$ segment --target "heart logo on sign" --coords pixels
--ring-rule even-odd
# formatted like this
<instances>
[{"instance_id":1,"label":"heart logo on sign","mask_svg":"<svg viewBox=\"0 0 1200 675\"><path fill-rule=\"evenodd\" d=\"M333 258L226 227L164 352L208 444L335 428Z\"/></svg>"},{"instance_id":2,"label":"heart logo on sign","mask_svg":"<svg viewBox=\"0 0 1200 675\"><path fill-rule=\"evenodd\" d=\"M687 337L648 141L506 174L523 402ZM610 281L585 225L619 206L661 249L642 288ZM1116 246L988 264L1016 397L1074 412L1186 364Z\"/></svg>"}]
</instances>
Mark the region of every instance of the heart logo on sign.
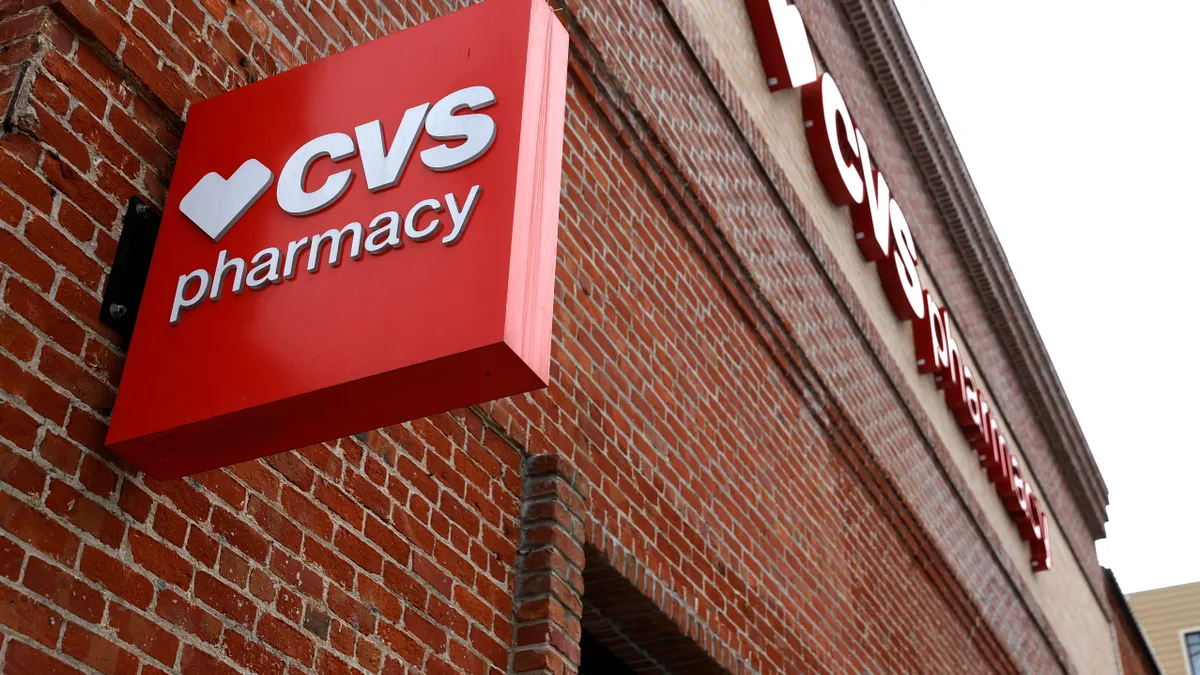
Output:
<instances>
[{"instance_id":1,"label":"heart logo on sign","mask_svg":"<svg viewBox=\"0 0 1200 675\"><path fill-rule=\"evenodd\" d=\"M274 176L270 169L254 158L245 162L227 179L214 172L208 173L196 184L180 202L180 211L209 236L214 242L219 240L266 191L273 182Z\"/></svg>"}]
</instances>

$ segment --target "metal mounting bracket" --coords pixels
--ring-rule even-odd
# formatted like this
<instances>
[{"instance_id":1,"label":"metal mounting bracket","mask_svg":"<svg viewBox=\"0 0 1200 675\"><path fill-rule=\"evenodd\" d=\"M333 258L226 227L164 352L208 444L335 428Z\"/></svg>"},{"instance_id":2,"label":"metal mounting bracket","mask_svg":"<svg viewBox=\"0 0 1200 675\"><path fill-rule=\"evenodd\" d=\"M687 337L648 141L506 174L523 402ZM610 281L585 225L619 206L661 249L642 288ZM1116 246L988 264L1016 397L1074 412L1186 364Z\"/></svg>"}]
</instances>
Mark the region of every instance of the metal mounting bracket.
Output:
<instances>
[{"instance_id":1,"label":"metal mounting bracket","mask_svg":"<svg viewBox=\"0 0 1200 675\"><path fill-rule=\"evenodd\" d=\"M145 287L162 214L137 197L132 197L127 206L123 227L103 297L100 315L101 321L119 333L127 345L131 338Z\"/></svg>"}]
</instances>

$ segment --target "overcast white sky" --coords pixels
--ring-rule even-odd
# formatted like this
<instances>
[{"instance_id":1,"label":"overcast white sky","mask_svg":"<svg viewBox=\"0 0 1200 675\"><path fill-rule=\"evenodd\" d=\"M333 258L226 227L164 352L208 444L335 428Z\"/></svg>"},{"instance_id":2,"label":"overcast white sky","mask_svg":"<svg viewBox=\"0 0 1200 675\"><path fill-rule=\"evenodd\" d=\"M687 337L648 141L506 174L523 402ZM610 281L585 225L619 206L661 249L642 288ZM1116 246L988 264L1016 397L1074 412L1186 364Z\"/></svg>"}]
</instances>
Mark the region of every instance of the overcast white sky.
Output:
<instances>
[{"instance_id":1,"label":"overcast white sky","mask_svg":"<svg viewBox=\"0 0 1200 675\"><path fill-rule=\"evenodd\" d=\"M1200 580L1200 330L1200 214L1200 172L1195 168L1200 154L1200 3L1193 0L1013 0L1006 2L965 2L961 0L895 0L1110 490L1108 538L1098 544L1101 563L1113 569L1125 593Z\"/></svg>"}]
</instances>

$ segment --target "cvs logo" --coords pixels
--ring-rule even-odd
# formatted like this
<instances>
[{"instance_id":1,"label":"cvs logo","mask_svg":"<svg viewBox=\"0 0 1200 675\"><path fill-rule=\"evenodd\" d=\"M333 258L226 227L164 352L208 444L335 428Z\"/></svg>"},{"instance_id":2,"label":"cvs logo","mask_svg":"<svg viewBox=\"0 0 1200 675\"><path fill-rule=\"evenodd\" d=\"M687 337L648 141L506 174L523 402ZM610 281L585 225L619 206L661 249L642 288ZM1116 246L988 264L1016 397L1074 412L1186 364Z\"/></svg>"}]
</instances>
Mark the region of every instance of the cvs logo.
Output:
<instances>
[{"instance_id":1,"label":"cvs logo","mask_svg":"<svg viewBox=\"0 0 1200 675\"><path fill-rule=\"evenodd\" d=\"M384 132L380 119L357 126L354 130L362 155L362 166L369 190L378 191L396 185L412 154L422 127L430 137L444 141L466 139L456 147L441 145L421 152L421 161L432 171L446 171L465 165L485 153L495 140L496 128L494 121L486 115L456 115L462 109L478 110L495 103L495 94L488 87L476 86L455 91L434 104L424 103L406 110L389 147L384 148ZM180 202L180 211L215 241L219 240L268 189L274 178L273 172L256 159L248 159L228 180L214 172L207 173ZM311 140L296 151L285 164L277 192L278 206L292 215L306 215L324 209L343 194L350 184L353 171L348 169L328 178L318 190L305 190L304 182L311 164L325 157L338 161L354 156L356 151L355 140L345 133L329 133Z\"/></svg>"},{"instance_id":2,"label":"cvs logo","mask_svg":"<svg viewBox=\"0 0 1200 675\"><path fill-rule=\"evenodd\" d=\"M339 164L361 152L361 169L370 193L396 187L416 147L422 128L430 138L444 142L419 152L421 161L430 171L446 172L466 166L486 153L497 137L496 122L485 113L470 113L496 104L496 96L489 87L477 85L457 90L432 105L425 103L406 109L387 147L382 122L377 119L354 128L355 138L340 132L324 134L303 144L284 164L276 191L279 208L293 216L308 216L328 208L347 192L355 173L350 167L327 176L318 187L305 188L312 165L323 158ZM360 260L364 252L376 255L401 246L401 214L389 210L372 217L367 228L357 221L276 246L266 247L250 258L251 268L247 271L246 260L221 250L211 273L204 267L179 276L169 323L179 324L182 312L206 300L219 301L227 277L234 295L246 289L258 290L293 279L306 255L305 271L315 274L320 268L323 244L329 243L328 264L336 267L343 258L343 238L350 242L349 259ZM180 202L179 211L217 242L269 187L275 176L257 159L246 160L227 181L214 171L205 175ZM445 207L451 216L451 231L440 240L448 247L460 239L481 192L479 184L471 187L461 205L453 193L444 194ZM424 227L417 225L424 211L443 211L443 202L431 197L413 204L403 219L404 234L414 242L433 238L441 224L437 218Z\"/></svg>"}]
</instances>

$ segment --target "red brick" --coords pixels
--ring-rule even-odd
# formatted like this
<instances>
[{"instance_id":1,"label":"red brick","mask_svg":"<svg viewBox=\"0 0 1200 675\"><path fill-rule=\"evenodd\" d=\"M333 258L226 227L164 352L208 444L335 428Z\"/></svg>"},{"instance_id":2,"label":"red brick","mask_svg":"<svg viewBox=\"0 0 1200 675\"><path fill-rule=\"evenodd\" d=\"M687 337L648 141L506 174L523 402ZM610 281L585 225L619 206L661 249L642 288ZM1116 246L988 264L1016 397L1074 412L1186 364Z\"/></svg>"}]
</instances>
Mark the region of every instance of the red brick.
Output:
<instances>
[{"instance_id":1,"label":"red brick","mask_svg":"<svg viewBox=\"0 0 1200 675\"><path fill-rule=\"evenodd\" d=\"M156 606L156 615L161 618L181 628L189 634L193 635L210 644L217 644L220 639L223 629L221 620L170 589L166 589L160 592Z\"/></svg>"},{"instance_id":2,"label":"red brick","mask_svg":"<svg viewBox=\"0 0 1200 675\"><path fill-rule=\"evenodd\" d=\"M126 34L127 40L122 53L122 61L146 86L149 90L162 100L173 113L181 116L189 101L199 98L176 71L170 68L158 69L158 57L145 41L132 34Z\"/></svg>"},{"instance_id":3,"label":"red brick","mask_svg":"<svg viewBox=\"0 0 1200 675\"><path fill-rule=\"evenodd\" d=\"M73 476L78 469L82 453L79 449L68 440L51 432L47 432L38 448L38 452L41 457L61 470L69 476Z\"/></svg>"},{"instance_id":4,"label":"red brick","mask_svg":"<svg viewBox=\"0 0 1200 675\"><path fill-rule=\"evenodd\" d=\"M276 542L294 552L300 552L303 540L303 535L300 529L292 522L292 518L269 505L257 497L251 497L248 511L263 532L272 538Z\"/></svg>"},{"instance_id":5,"label":"red brick","mask_svg":"<svg viewBox=\"0 0 1200 675\"><path fill-rule=\"evenodd\" d=\"M40 358L39 371L61 387L75 395L81 402L95 410L111 410L115 395L113 389L73 360L55 349L43 349Z\"/></svg>"},{"instance_id":6,"label":"red brick","mask_svg":"<svg viewBox=\"0 0 1200 675\"><path fill-rule=\"evenodd\" d=\"M424 610L428 601L429 593L424 589L423 582L414 577L415 573L411 570L388 563L385 567L383 578L385 586L391 591L400 595L410 604L418 609Z\"/></svg>"},{"instance_id":7,"label":"red brick","mask_svg":"<svg viewBox=\"0 0 1200 675\"><path fill-rule=\"evenodd\" d=\"M56 423L64 422L69 403L66 398L43 382L37 375L28 371L5 355L0 353L0 389L14 396L20 397L34 411Z\"/></svg>"},{"instance_id":8,"label":"red brick","mask_svg":"<svg viewBox=\"0 0 1200 675\"><path fill-rule=\"evenodd\" d=\"M147 489L168 499L183 515L196 522L203 522L207 520L211 505L210 500L190 486L187 481L177 480L159 480L145 475L141 478Z\"/></svg>"},{"instance_id":9,"label":"red brick","mask_svg":"<svg viewBox=\"0 0 1200 675\"><path fill-rule=\"evenodd\" d=\"M9 532L17 538L36 548L60 563L72 564L79 547L79 538L54 521L25 503L3 492L0 492L0 527Z\"/></svg>"},{"instance_id":10,"label":"red brick","mask_svg":"<svg viewBox=\"0 0 1200 675\"><path fill-rule=\"evenodd\" d=\"M360 666L370 672L378 672L382 662L382 650L373 643L361 638L357 643L356 648L356 660Z\"/></svg>"},{"instance_id":11,"label":"red brick","mask_svg":"<svg viewBox=\"0 0 1200 675\"><path fill-rule=\"evenodd\" d=\"M179 548L183 548L186 540L189 527L187 521L174 512L162 507L155 512L153 524L153 530L164 539Z\"/></svg>"},{"instance_id":12,"label":"red brick","mask_svg":"<svg viewBox=\"0 0 1200 675\"><path fill-rule=\"evenodd\" d=\"M0 150L0 175L5 176L4 187L8 189L40 211L47 214L51 211L52 196L49 186L26 166L7 153Z\"/></svg>"},{"instance_id":13,"label":"red brick","mask_svg":"<svg viewBox=\"0 0 1200 675\"><path fill-rule=\"evenodd\" d=\"M40 331L56 342L66 351L73 354L80 352L84 344L85 331L61 309L54 306L37 292L22 282L14 280L8 283L4 298L9 307ZM35 218L30 227L39 222L45 227L45 221Z\"/></svg>"},{"instance_id":14,"label":"red brick","mask_svg":"<svg viewBox=\"0 0 1200 675\"><path fill-rule=\"evenodd\" d=\"M46 506L49 511L58 515L82 530L90 534L111 548L119 548L126 526L121 519L107 510L104 506L59 480L55 479L51 484L49 493L46 500Z\"/></svg>"},{"instance_id":15,"label":"red brick","mask_svg":"<svg viewBox=\"0 0 1200 675\"><path fill-rule=\"evenodd\" d=\"M8 647L3 670L14 675L72 675L82 672L62 662L53 656L17 641L11 641Z\"/></svg>"},{"instance_id":16,"label":"red brick","mask_svg":"<svg viewBox=\"0 0 1200 675\"><path fill-rule=\"evenodd\" d=\"M169 667L173 666L179 647L179 640L152 621L133 611L114 603L109 606L108 625L112 627L120 640L139 649L158 661Z\"/></svg>"},{"instance_id":17,"label":"red brick","mask_svg":"<svg viewBox=\"0 0 1200 675\"><path fill-rule=\"evenodd\" d=\"M154 595L153 585L146 577L128 568L123 562L89 546L85 548L80 564L80 571L86 576L139 609L147 609Z\"/></svg>"},{"instance_id":18,"label":"red brick","mask_svg":"<svg viewBox=\"0 0 1200 675\"><path fill-rule=\"evenodd\" d=\"M193 592L195 597L232 620L248 628L252 628L257 612L256 606L250 598L206 572L197 570L195 577Z\"/></svg>"},{"instance_id":19,"label":"red brick","mask_svg":"<svg viewBox=\"0 0 1200 675\"><path fill-rule=\"evenodd\" d=\"M465 641L469 638L469 624L462 612L435 596L431 596L426 612L432 621L437 625L446 628Z\"/></svg>"},{"instance_id":20,"label":"red brick","mask_svg":"<svg viewBox=\"0 0 1200 675\"><path fill-rule=\"evenodd\" d=\"M145 523L153 502L147 493L129 479L122 484L118 505L123 511L139 523Z\"/></svg>"},{"instance_id":21,"label":"red brick","mask_svg":"<svg viewBox=\"0 0 1200 675\"><path fill-rule=\"evenodd\" d=\"M121 204L127 204L131 197L138 197L145 201L150 201L130 179L119 171L108 159L101 159L96 162L95 177L95 185L102 193L112 197Z\"/></svg>"},{"instance_id":22,"label":"red brick","mask_svg":"<svg viewBox=\"0 0 1200 675\"><path fill-rule=\"evenodd\" d=\"M378 575L382 572L383 557L373 549L360 537L343 528L335 536L334 545L339 552L367 572Z\"/></svg>"},{"instance_id":23,"label":"red brick","mask_svg":"<svg viewBox=\"0 0 1200 675\"><path fill-rule=\"evenodd\" d=\"M321 538L327 541L332 539L334 528L331 518L311 501L309 497L300 493L290 486L284 486L281 495L281 505L288 514L299 523Z\"/></svg>"},{"instance_id":24,"label":"red brick","mask_svg":"<svg viewBox=\"0 0 1200 675\"><path fill-rule=\"evenodd\" d=\"M258 461L238 463L225 469L244 482L251 489L270 499L277 498L280 485L280 481L267 467L264 462Z\"/></svg>"},{"instance_id":25,"label":"red brick","mask_svg":"<svg viewBox=\"0 0 1200 675\"><path fill-rule=\"evenodd\" d=\"M104 446L104 440L107 430L107 425L104 421L97 419L94 412L88 409L72 406L66 428L68 436L77 443L94 452L103 454L108 452Z\"/></svg>"},{"instance_id":26,"label":"red brick","mask_svg":"<svg viewBox=\"0 0 1200 675\"><path fill-rule=\"evenodd\" d=\"M401 619L404 605L398 596L389 588L375 582L365 575L358 575L357 587L358 593L363 602L372 607L389 621L396 622Z\"/></svg>"},{"instance_id":27,"label":"red brick","mask_svg":"<svg viewBox=\"0 0 1200 675\"><path fill-rule=\"evenodd\" d=\"M186 544L188 552L202 564L211 568L217 563L220 547L219 543L196 527L190 527Z\"/></svg>"},{"instance_id":28,"label":"red brick","mask_svg":"<svg viewBox=\"0 0 1200 675\"><path fill-rule=\"evenodd\" d=\"M195 60L188 51L160 21L147 12L135 7L132 18L131 25L144 35L151 43L157 47L160 53L186 73L191 72L194 64Z\"/></svg>"},{"instance_id":29,"label":"red brick","mask_svg":"<svg viewBox=\"0 0 1200 675\"><path fill-rule=\"evenodd\" d=\"M356 529L361 529L364 515L364 510L356 504L340 489L322 478L318 482L314 493L318 500Z\"/></svg>"},{"instance_id":30,"label":"red brick","mask_svg":"<svg viewBox=\"0 0 1200 675\"><path fill-rule=\"evenodd\" d=\"M223 643L223 649L225 654L236 663L251 672L261 675L282 675L285 668L284 662L264 647L243 637L235 631L228 631L225 636Z\"/></svg>"},{"instance_id":31,"label":"red brick","mask_svg":"<svg viewBox=\"0 0 1200 675\"><path fill-rule=\"evenodd\" d=\"M306 537L304 545L304 558L324 572L326 577L332 581L348 589L354 581L354 568L328 548L324 546L311 537Z\"/></svg>"},{"instance_id":32,"label":"red brick","mask_svg":"<svg viewBox=\"0 0 1200 675\"><path fill-rule=\"evenodd\" d=\"M328 650L321 650L317 657L316 666L318 672L334 675L353 675L355 671L347 664Z\"/></svg>"},{"instance_id":33,"label":"red brick","mask_svg":"<svg viewBox=\"0 0 1200 675\"><path fill-rule=\"evenodd\" d=\"M389 517L391 512L392 500L382 491L362 476L354 472L346 471L345 484L350 493L361 503L380 517L385 519Z\"/></svg>"},{"instance_id":34,"label":"red brick","mask_svg":"<svg viewBox=\"0 0 1200 675\"><path fill-rule=\"evenodd\" d=\"M108 675L117 675L132 674L138 672L139 660L135 655L85 628L73 623L68 623L62 641L63 652L99 671Z\"/></svg>"},{"instance_id":35,"label":"red brick","mask_svg":"<svg viewBox=\"0 0 1200 675\"><path fill-rule=\"evenodd\" d=\"M318 471L334 479L340 477L343 461L339 458L324 445L318 444L299 449L295 452L303 457Z\"/></svg>"},{"instance_id":36,"label":"red brick","mask_svg":"<svg viewBox=\"0 0 1200 675\"><path fill-rule=\"evenodd\" d=\"M19 578L24 561L25 555L18 544L4 537L0 537L0 577L15 581Z\"/></svg>"},{"instance_id":37,"label":"red brick","mask_svg":"<svg viewBox=\"0 0 1200 675\"><path fill-rule=\"evenodd\" d=\"M67 310L70 314L93 330L113 343L120 343L121 339L118 334L99 320L101 300L69 278L64 278L60 283L53 299Z\"/></svg>"},{"instance_id":38,"label":"red brick","mask_svg":"<svg viewBox=\"0 0 1200 675\"><path fill-rule=\"evenodd\" d=\"M277 549L272 553L271 564L271 571L286 583L298 589L307 596L318 600L323 599L325 585L321 576L312 570L304 566L281 549Z\"/></svg>"},{"instance_id":39,"label":"red brick","mask_svg":"<svg viewBox=\"0 0 1200 675\"><path fill-rule=\"evenodd\" d=\"M413 555L412 570L429 584L444 597L448 598L452 597L453 579L430 560L422 555Z\"/></svg>"},{"instance_id":40,"label":"red brick","mask_svg":"<svg viewBox=\"0 0 1200 675\"><path fill-rule=\"evenodd\" d=\"M255 561L265 564L270 547L267 539L252 528L227 511L219 507L214 509L211 520L214 533L227 541Z\"/></svg>"},{"instance_id":41,"label":"red brick","mask_svg":"<svg viewBox=\"0 0 1200 675\"><path fill-rule=\"evenodd\" d=\"M190 585L193 568L191 564L169 547L136 529L130 529L129 534L129 545L134 561L152 574L165 581L186 590Z\"/></svg>"},{"instance_id":42,"label":"red brick","mask_svg":"<svg viewBox=\"0 0 1200 675\"><path fill-rule=\"evenodd\" d=\"M0 229L0 263L9 267L19 276L44 291L48 291L53 283L55 278L56 272L36 251L25 242L6 230ZM4 156L0 155L0 171L3 171Z\"/></svg>"},{"instance_id":43,"label":"red brick","mask_svg":"<svg viewBox=\"0 0 1200 675\"><path fill-rule=\"evenodd\" d=\"M45 143L49 151L47 159L57 157L68 162L79 172L86 173L91 170L91 160L89 151L86 145L73 134L64 123L57 119L51 111L40 105L34 104L37 117L35 125L37 137Z\"/></svg>"},{"instance_id":44,"label":"red brick","mask_svg":"<svg viewBox=\"0 0 1200 675\"><path fill-rule=\"evenodd\" d=\"M112 222L117 217L118 209L112 200L102 192L77 170L48 154L42 162L43 173L49 183L77 205L83 211L101 223Z\"/></svg>"},{"instance_id":45,"label":"red brick","mask_svg":"<svg viewBox=\"0 0 1200 675\"><path fill-rule=\"evenodd\" d=\"M136 178L141 170L141 161L128 149L90 112L81 107L75 109L68 121L71 127L80 138L126 176Z\"/></svg>"},{"instance_id":46,"label":"red brick","mask_svg":"<svg viewBox=\"0 0 1200 675\"><path fill-rule=\"evenodd\" d=\"M179 672L183 675L236 675L237 671L209 654L190 645L185 644L181 655Z\"/></svg>"},{"instance_id":47,"label":"red brick","mask_svg":"<svg viewBox=\"0 0 1200 675\"><path fill-rule=\"evenodd\" d=\"M245 507L247 491L228 475L223 468L197 474L191 477L235 510L240 511Z\"/></svg>"},{"instance_id":48,"label":"red brick","mask_svg":"<svg viewBox=\"0 0 1200 675\"><path fill-rule=\"evenodd\" d=\"M182 123L178 118L160 106L144 97L138 97L133 100L133 111L135 120L152 135L162 147L173 153L178 149L181 141Z\"/></svg>"},{"instance_id":49,"label":"red brick","mask_svg":"<svg viewBox=\"0 0 1200 675\"><path fill-rule=\"evenodd\" d=\"M367 517L364 532L368 538L378 546L386 555L402 565L408 564L411 551L411 546L404 539L399 536L387 525L373 517Z\"/></svg>"},{"instance_id":50,"label":"red brick","mask_svg":"<svg viewBox=\"0 0 1200 675\"><path fill-rule=\"evenodd\" d=\"M355 599L335 586L330 586L327 596L327 601L331 611L361 634L369 635L375 632L375 617L367 606Z\"/></svg>"},{"instance_id":51,"label":"red brick","mask_svg":"<svg viewBox=\"0 0 1200 675\"><path fill-rule=\"evenodd\" d=\"M30 558L23 580L24 585L36 593L45 597L56 606L66 610L87 621L97 623L103 617L105 602L101 594L83 582L76 579L60 568L36 558Z\"/></svg>"},{"instance_id":52,"label":"red brick","mask_svg":"<svg viewBox=\"0 0 1200 675\"><path fill-rule=\"evenodd\" d=\"M36 420L13 403L6 401L0 401L0 435L22 447L32 447L35 442L40 425Z\"/></svg>"},{"instance_id":53,"label":"red brick","mask_svg":"<svg viewBox=\"0 0 1200 675\"><path fill-rule=\"evenodd\" d=\"M38 337L12 316L8 314L0 314L0 349L6 350L15 356L17 360L27 362L33 358L38 345ZM20 283L15 277L9 282L10 287Z\"/></svg>"},{"instance_id":54,"label":"red brick","mask_svg":"<svg viewBox=\"0 0 1200 675\"><path fill-rule=\"evenodd\" d=\"M46 481L46 475L44 471L26 456L17 453L0 444L0 480L28 495L40 495Z\"/></svg>"},{"instance_id":55,"label":"red brick","mask_svg":"<svg viewBox=\"0 0 1200 675\"><path fill-rule=\"evenodd\" d=\"M338 651L347 656L352 656L354 652L354 647L358 638L358 634L354 629L339 621L333 621L330 626L329 643Z\"/></svg>"},{"instance_id":56,"label":"red brick","mask_svg":"<svg viewBox=\"0 0 1200 675\"><path fill-rule=\"evenodd\" d=\"M267 643L281 652L305 665L311 664L315 645L311 639L289 624L270 614L264 614L259 622L256 635Z\"/></svg>"},{"instance_id":57,"label":"red brick","mask_svg":"<svg viewBox=\"0 0 1200 675\"><path fill-rule=\"evenodd\" d=\"M70 98L60 85L45 77L35 77L33 83L32 94L34 100L56 117L61 118L67 113L70 103ZM7 89L6 83L0 89Z\"/></svg>"},{"instance_id":58,"label":"red brick","mask_svg":"<svg viewBox=\"0 0 1200 675\"><path fill-rule=\"evenodd\" d=\"M218 565L218 571L221 577L241 588L245 588L248 581L250 569L248 563L230 547L222 547Z\"/></svg>"},{"instance_id":59,"label":"red brick","mask_svg":"<svg viewBox=\"0 0 1200 675\"><path fill-rule=\"evenodd\" d=\"M275 610L286 619L297 624L301 623L303 608L303 599L285 588L280 590L275 601Z\"/></svg>"},{"instance_id":60,"label":"red brick","mask_svg":"<svg viewBox=\"0 0 1200 675\"><path fill-rule=\"evenodd\" d=\"M412 611L405 611L404 624L405 629L436 652L441 652L445 650L447 643L446 631Z\"/></svg>"},{"instance_id":61,"label":"red brick","mask_svg":"<svg viewBox=\"0 0 1200 675\"><path fill-rule=\"evenodd\" d=\"M107 497L115 491L118 479L116 473L94 455L85 455L80 471L79 479L83 486L91 492L101 497Z\"/></svg>"},{"instance_id":62,"label":"red brick","mask_svg":"<svg viewBox=\"0 0 1200 675\"><path fill-rule=\"evenodd\" d=\"M249 588L252 594L257 598L265 602L269 602L273 600L276 594L275 584L272 581L270 575L257 568L251 571Z\"/></svg>"},{"instance_id":63,"label":"red brick","mask_svg":"<svg viewBox=\"0 0 1200 675\"><path fill-rule=\"evenodd\" d=\"M82 44L75 54L75 61L79 68L91 81L95 82L104 93L122 106L127 105L132 99L131 90L125 83L123 77L117 73L89 47Z\"/></svg>"},{"instance_id":64,"label":"red brick","mask_svg":"<svg viewBox=\"0 0 1200 675\"><path fill-rule=\"evenodd\" d=\"M0 188L0 223L5 224L14 229L16 229L24 216L26 208L16 197L4 190Z\"/></svg>"},{"instance_id":65,"label":"red brick","mask_svg":"<svg viewBox=\"0 0 1200 675\"><path fill-rule=\"evenodd\" d=\"M107 103L108 97L94 84L72 63L53 50L49 50L46 55L42 65L47 72L66 87L72 97L80 102L97 117L103 117ZM83 48L81 52L90 50Z\"/></svg>"},{"instance_id":66,"label":"red brick","mask_svg":"<svg viewBox=\"0 0 1200 675\"><path fill-rule=\"evenodd\" d=\"M85 344L83 356L83 365L95 373L104 383L115 387L119 386L119 378L123 365L123 357L102 341L90 336Z\"/></svg>"},{"instance_id":67,"label":"red brick","mask_svg":"<svg viewBox=\"0 0 1200 675\"><path fill-rule=\"evenodd\" d=\"M97 230L97 225L85 214L69 202L63 201L59 205L56 223L78 242L90 242ZM99 259L105 262L111 262L103 258Z\"/></svg>"},{"instance_id":68,"label":"red brick","mask_svg":"<svg viewBox=\"0 0 1200 675\"><path fill-rule=\"evenodd\" d=\"M287 480L306 492L311 489L314 482L315 472L305 464L298 453L292 452L284 452L267 457L264 461L278 472Z\"/></svg>"},{"instance_id":69,"label":"red brick","mask_svg":"<svg viewBox=\"0 0 1200 675\"><path fill-rule=\"evenodd\" d=\"M0 585L0 623L46 647L52 648L56 645L63 618L45 605L5 585Z\"/></svg>"},{"instance_id":70,"label":"red brick","mask_svg":"<svg viewBox=\"0 0 1200 675\"><path fill-rule=\"evenodd\" d=\"M424 646L409 634L400 630L390 623L380 623L378 630L379 635L384 644L403 659L408 664L419 667L423 663L426 650Z\"/></svg>"}]
</instances>

